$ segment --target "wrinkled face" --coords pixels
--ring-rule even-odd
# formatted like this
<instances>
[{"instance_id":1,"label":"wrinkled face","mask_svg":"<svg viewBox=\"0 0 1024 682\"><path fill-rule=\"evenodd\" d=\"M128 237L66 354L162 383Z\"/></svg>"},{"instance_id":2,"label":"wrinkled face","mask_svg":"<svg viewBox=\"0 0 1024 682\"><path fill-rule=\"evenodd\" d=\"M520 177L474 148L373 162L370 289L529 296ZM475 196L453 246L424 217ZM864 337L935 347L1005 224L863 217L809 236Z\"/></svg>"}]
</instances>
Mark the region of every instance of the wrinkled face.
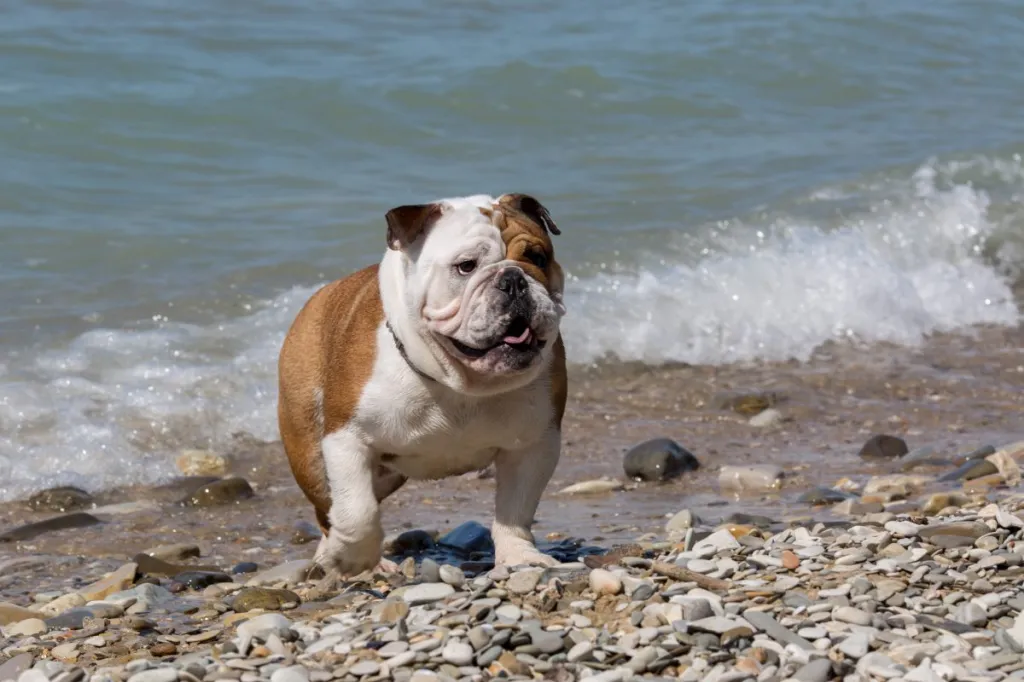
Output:
<instances>
[{"instance_id":1,"label":"wrinkled face","mask_svg":"<svg viewBox=\"0 0 1024 682\"><path fill-rule=\"evenodd\" d=\"M537 366L556 339L564 308L562 304L563 273L554 258L549 231L558 231L547 212L534 198L507 194L496 200L484 196L444 201L418 208L405 217L405 225L413 229L401 236L389 213L389 241L406 251L409 261L407 276L414 283L406 289L410 317L421 320L427 332L452 359L474 373L493 376L523 374Z\"/></svg>"}]
</instances>

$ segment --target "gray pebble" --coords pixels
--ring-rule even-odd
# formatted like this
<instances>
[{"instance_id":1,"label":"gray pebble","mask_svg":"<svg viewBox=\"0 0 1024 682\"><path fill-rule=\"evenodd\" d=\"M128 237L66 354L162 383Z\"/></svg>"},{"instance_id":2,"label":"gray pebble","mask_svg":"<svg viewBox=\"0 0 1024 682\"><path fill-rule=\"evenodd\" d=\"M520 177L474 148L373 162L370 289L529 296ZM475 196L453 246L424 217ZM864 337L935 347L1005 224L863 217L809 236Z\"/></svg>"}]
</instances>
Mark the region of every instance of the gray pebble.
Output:
<instances>
[{"instance_id":1,"label":"gray pebble","mask_svg":"<svg viewBox=\"0 0 1024 682\"><path fill-rule=\"evenodd\" d=\"M175 668L167 667L161 667L134 673L128 680L128 682L176 682L179 678L178 672Z\"/></svg>"},{"instance_id":2,"label":"gray pebble","mask_svg":"<svg viewBox=\"0 0 1024 682\"><path fill-rule=\"evenodd\" d=\"M808 663L799 669L792 677L800 682L827 682L832 676L832 662L826 658L818 658Z\"/></svg>"},{"instance_id":3,"label":"gray pebble","mask_svg":"<svg viewBox=\"0 0 1024 682\"><path fill-rule=\"evenodd\" d=\"M377 662L370 660L362 660L349 668L348 672L353 675L359 677L375 675L379 672L380 666ZM274 679L270 682L276 682Z\"/></svg>"},{"instance_id":4,"label":"gray pebble","mask_svg":"<svg viewBox=\"0 0 1024 682\"><path fill-rule=\"evenodd\" d=\"M402 597L405 602L411 605L419 605L428 604L442 600L450 596L455 593L455 589L450 585L438 582L436 583L425 583L414 585L408 588L403 592Z\"/></svg>"},{"instance_id":5,"label":"gray pebble","mask_svg":"<svg viewBox=\"0 0 1024 682\"><path fill-rule=\"evenodd\" d=\"M281 667L273 673L270 678L270 682L309 682L309 674L306 668L300 665Z\"/></svg>"}]
</instances>

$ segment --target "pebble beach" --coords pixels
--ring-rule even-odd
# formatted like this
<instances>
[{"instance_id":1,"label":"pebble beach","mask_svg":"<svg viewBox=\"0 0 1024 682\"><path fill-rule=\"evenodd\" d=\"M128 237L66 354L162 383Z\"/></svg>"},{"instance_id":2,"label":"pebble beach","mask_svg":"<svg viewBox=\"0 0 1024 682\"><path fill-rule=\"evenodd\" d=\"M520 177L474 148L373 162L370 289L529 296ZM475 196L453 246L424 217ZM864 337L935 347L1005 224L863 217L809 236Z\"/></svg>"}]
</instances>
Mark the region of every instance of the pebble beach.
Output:
<instances>
[{"instance_id":1,"label":"pebble beach","mask_svg":"<svg viewBox=\"0 0 1024 682\"><path fill-rule=\"evenodd\" d=\"M343 582L323 575L309 562L318 535L298 492L281 469L279 444L240 443L238 452L187 451L179 457L180 479L162 487L92 494L73 488L52 489L0 508L0 679L21 682L183 682L225 680L287 682L526 679L577 680L674 679L717 682L931 681L1024 679L1024 491L1020 488L1024 439L1011 437L1019 423L1019 350L986 356L983 365L942 345L892 356L886 370L904 362L881 398L864 387L882 385L869 367L827 357L800 368L667 368L658 373L575 373L579 393L567 417L564 460L543 501L535 530L542 549L561 561L555 568L493 567L488 528L493 481L487 472L403 489L385 505L388 555L400 565L397 574L365 574ZM782 455L823 434L838 453L830 463ZM672 415L657 413L655 400L673 385L680 382ZM594 457L594 441L633 443ZM619 418L600 435L593 425L609 413ZM753 380L768 388L744 394L739 387ZM924 379L920 367L939 365L940 374ZM857 409L832 408L857 395ZM909 389L938 398L906 400ZM830 383L812 383L829 367ZM815 415L818 409L834 409L831 420Z\"/></svg>"}]
</instances>

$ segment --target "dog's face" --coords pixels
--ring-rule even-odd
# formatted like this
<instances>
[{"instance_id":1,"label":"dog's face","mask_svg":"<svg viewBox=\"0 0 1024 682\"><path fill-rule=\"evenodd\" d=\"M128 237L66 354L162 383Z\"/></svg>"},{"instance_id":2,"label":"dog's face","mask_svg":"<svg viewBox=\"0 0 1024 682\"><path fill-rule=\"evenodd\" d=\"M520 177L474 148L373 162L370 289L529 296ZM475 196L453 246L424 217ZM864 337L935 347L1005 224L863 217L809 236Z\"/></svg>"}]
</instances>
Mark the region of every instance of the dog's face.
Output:
<instances>
[{"instance_id":1,"label":"dog's face","mask_svg":"<svg viewBox=\"0 0 1024 682\"><path fill-rule=\"evenodd\" d=\"M404 304L410 318L419 322L427 341L440 347L446 356L469 372L486 377L519 376L541 366L559 332L559 323L565 311L562 302L563 274L554 257L550 235L559 233L547 210L535 199L525 195L510 194L495 198L479 196L445 200L429 204L398 207L387 213L389 248L403 253L405 285Z\"/></svg>"}]
</instances>

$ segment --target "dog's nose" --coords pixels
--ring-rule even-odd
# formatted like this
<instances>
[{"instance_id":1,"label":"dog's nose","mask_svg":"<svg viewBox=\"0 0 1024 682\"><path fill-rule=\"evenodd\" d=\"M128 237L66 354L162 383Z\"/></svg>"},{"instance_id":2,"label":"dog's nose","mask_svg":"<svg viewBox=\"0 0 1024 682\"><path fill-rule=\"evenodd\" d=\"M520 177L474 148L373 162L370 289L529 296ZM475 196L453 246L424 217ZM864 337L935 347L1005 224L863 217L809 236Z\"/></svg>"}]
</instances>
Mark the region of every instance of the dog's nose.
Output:
<instances>
[{"instance_id":1,"label":"dog's nose","mask_svg":"<svg viewBox=\"0 0 1024 682\"><path fill-rule=\"evenodd\" d=\"M524 273L519 268L510 268L503 271L499 277L496 285L499 290L503 292L511 298L517 298L527 294L528 286Z\"/></svg>"}]
</instances>

